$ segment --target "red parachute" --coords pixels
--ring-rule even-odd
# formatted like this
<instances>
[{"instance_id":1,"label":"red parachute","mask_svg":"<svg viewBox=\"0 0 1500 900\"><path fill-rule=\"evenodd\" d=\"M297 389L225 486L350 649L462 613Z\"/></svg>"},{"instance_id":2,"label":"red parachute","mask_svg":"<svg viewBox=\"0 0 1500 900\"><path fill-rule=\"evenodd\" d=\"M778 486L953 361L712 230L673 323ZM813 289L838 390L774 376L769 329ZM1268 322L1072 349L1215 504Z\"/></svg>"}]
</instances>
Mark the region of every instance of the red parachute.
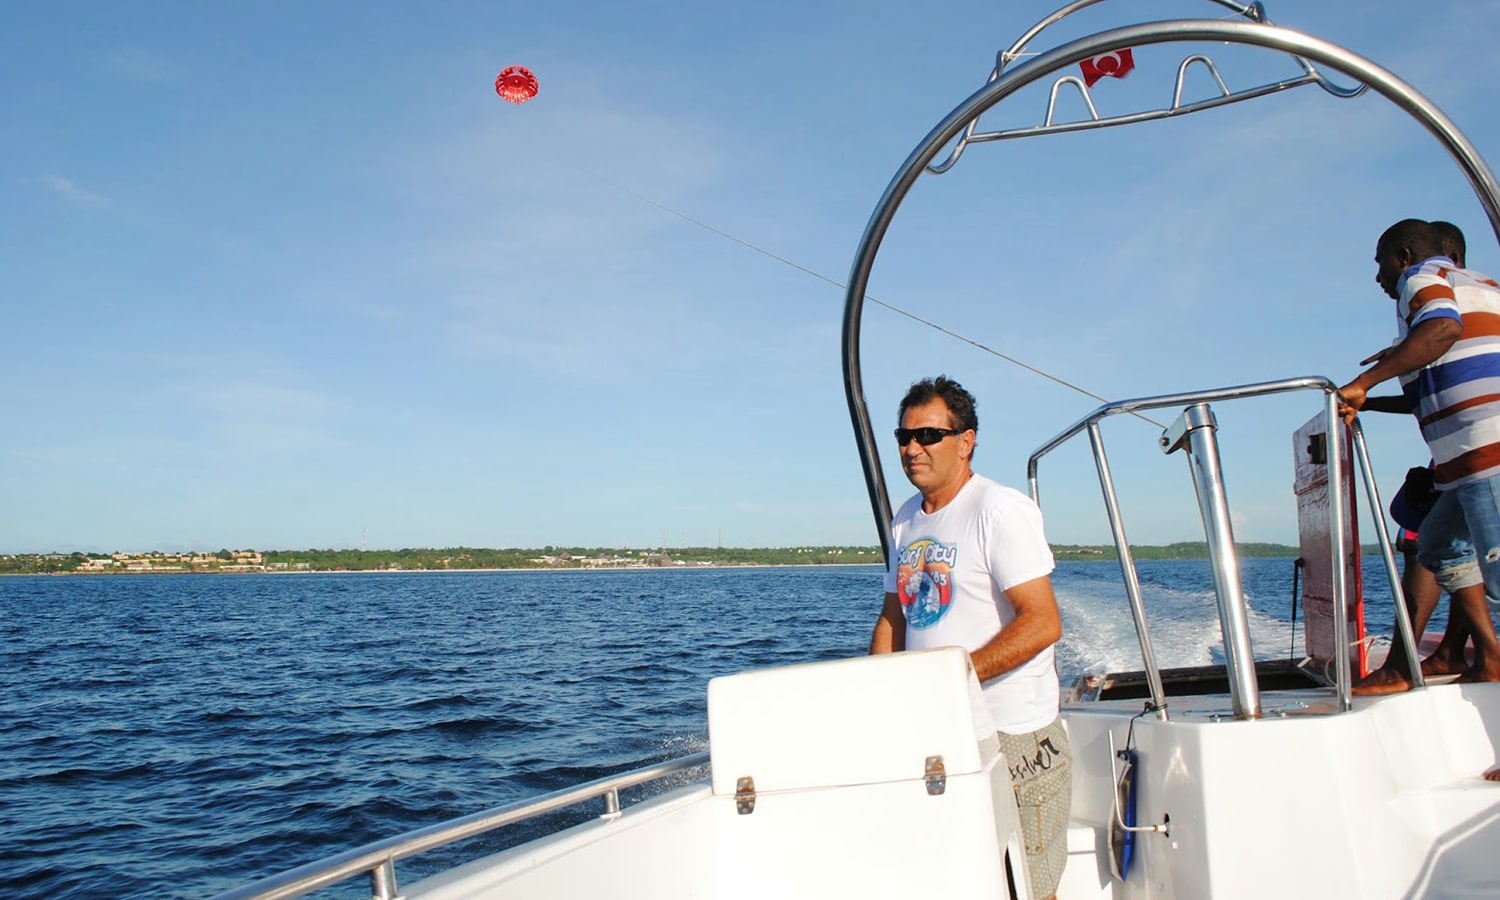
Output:
<instances>
[{"instance_id":1,"label":"red parachute","mask_svg":"<svg viewBox=\"0 0 1500 900\"><path fill-rule=\"evenodd\" d=\"M513 65L501 70L495 82L496 93L502 98L514 104L521 104L535 97L539 88L538 80L532 72L523 66Z\"/></svg>"}]
</instances>

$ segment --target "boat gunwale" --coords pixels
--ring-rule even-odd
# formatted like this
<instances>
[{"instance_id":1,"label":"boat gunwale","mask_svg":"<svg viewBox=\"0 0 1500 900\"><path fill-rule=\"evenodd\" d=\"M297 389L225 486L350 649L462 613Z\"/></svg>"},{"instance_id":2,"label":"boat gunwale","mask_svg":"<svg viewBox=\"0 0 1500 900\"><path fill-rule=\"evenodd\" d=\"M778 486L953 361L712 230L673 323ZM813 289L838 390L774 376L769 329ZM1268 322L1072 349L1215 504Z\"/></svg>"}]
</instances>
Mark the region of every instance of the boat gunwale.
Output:
<instances>
[{"instance_id":1,"label":"boat gunwale","mask_svg":"<svg viewBox=\"0 0 1500 900\"><path fill-rule=\"evenodd\" d=\"M618 790L646 784L710 765L710 752L701 751L542 795L448 820L377 841L267 877L215 896L215 900L268 900L295 897L369 873L376 897L382 897L381 881L388 878L389 896L395 896L393 862L462 840L595 799L606 799L606 812L599 818L615 818L625 814L618 801Z\"/></svg>"}]
</instances>

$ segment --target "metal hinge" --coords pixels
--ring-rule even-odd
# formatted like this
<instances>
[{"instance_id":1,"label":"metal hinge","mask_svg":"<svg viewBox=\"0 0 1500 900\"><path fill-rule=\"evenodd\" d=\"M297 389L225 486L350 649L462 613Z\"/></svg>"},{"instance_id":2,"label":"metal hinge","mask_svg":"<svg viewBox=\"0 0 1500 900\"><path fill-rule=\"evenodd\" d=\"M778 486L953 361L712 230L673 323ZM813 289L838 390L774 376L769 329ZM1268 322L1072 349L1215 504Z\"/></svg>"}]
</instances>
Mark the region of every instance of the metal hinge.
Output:
<instances>
[{"instance_id":1,"label":"metal hinge","mask_svg":"<svg viewBox=\"0 0 1500 900\"><path fill-rule=\"evenodd\" d=\"M945 792L946 782L946 775L943 757L939 755L926 757L925 766L925 781L927 793L931 795L940 795Z\"/></svg>"},{"instance_id":2,"label":"metal hinge","mask_svg":"<svg viewBox=\"0 0 1500 900\"><path fill-rule=\"evenodd\" d=\"M737 812L741 815L748 815L754 811L756 796L754 783L752 777L746 776L737 779L735 796Z\"/></svg>"}]
</instances>

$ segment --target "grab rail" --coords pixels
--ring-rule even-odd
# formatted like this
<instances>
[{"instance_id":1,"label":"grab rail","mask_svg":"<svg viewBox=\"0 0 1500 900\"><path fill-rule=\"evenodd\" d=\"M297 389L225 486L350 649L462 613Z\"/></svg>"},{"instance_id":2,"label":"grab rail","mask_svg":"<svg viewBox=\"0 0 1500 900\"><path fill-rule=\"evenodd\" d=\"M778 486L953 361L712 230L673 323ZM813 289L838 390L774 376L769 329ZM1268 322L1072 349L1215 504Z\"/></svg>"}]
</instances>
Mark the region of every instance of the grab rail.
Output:
<instances>
[{"instance_id":1,"label":"grab rail","mask_svg":"<svg viewBox=\"0 0 1500 900\"><path fill-rule=\"evenodd\" d=\"M1290 54L1303 74L1250 88L1230 90L1212 59L1204 54L1192 54L1180 63L1171 103L1167 106L1132 113L1100 116L1087 83L1076 76L1062 76L1053 82L1043 123L1037 126L980 132L978 116L970 121L945 160L927 165L927 171L937 175L945 174L953 167L969 144L1039 135L1073 132L1175 117L1257 98L1314 83L1334 97L1347 100L1357 97L1369 90L1366 84L1344 87L1334 84L1303 56ZM1031 28L1009 48L998 53L987 83L997 80L1009 64L1022 57L1026 46L1045 29L1079 11L1105 0L1076 0L1067 6L1053 13ZM1218 95L1205 100L1185 103L1182 98L1187 69L1194 63L1202 64L1218 90ZM1088 111L1087 119L1064 123L1054 123L1058 92L1065 83L1076 89ZM1261 3L1242 4L1229 0L1209 0L1258 25L1272 26Z\"/></svg>"},{"instance_id":2,"label":"grab rail","mask_svg":"<svg viewBox=\"0 0 1500 900\"><path fill-rule=\"evenodd\" d=\"M1159 443L1164 452L1187 450L1206 529L1226 652L1226 667L1236 717L1253 718L1259 715L1258 692L1238 568L1218 461L1217 442L1210 434L1215 426L1208 403L1306 390L1322 391L1329 439L1329 482L1343 484L1343 461L1337 443L1342 440L1336 386L1327 377L1307 376L1283 380L1111 402L1095 409L1034 451L1027 461L1027 482L1033 500L1040 503L1038 469L1041 458L1084 431L1088 435L1142 655L1142 662L1153 706L1159 718L1166 718L1166 696L1147 626L1139 577L1126 533L1098 422L1110 416L1166 407L1186 407L1184 417L1163 433ZM1330 571L1334 622L1347 622L1347 594L1343 554L1337 550L1345 545L1343 491L1331 490L1329 496ZM1414 638L1382 514L1373 516L1394 599L1395 619L1410 660L1417 660ZM1383 510L1362 431L1356 421L1353 431L1355 457L1373 510ZM1340 709L1347 710L1352 704L1347 641L1335 641L1336 685ZM1412 665L1414 683L1421 685L1419 667ZM1202 438L1190 439L1189 433L1207 431Z\"/></svg>"},{"instance_id":3,"label":"grab rail","mask_svg":"<svg viewBox=\"0 0 1500 900\"><path fill-rule=\"evenodd\" d=\"M372 900L396 900L398 894L393 862L448 844L590 800L603 798L605 806L601 819L613 819L622 815L618 793L620 789L636 786L709 765L710 753L704 751L523 801L480 812L376 842L254 882L218 895L216 900L268 900L297 897L367 872L371 880Z\"/></svg>"},{"instance_id":4,"label":"grab rail","mask_svg":"<svg viewBox=\"0 0 1500 900\"><path fill-rule=\"evenodd\" d=\"M1426 683L1421 669L1415 634L1393 554L1393 545L1383 513L1373 517L1383 561L1391 593L1396 602L1396 613L1395 620L1408 664L1408 673L1414 687L1424 687ZM1369 456L1367 444L1360 421L1356 418L1350 425L1354 453L1363 471L1367 473L1373 471ZM1385 510L1374 480L1367 475L1365 482L1368 501L1372 510Z\"/></svg>"},{"instance_id":5,"label":"grab rail","mask_svg":"<svg viewBox=\"0 0 1500 900\"><path fill-rule=\"evenodd\" d=\"M1117 401L1100 406L1040 446L1027 460L1027 481L1032 499L1040 504L1038 470L1040 459L1083 431L1088 432L1130 608L1142 654L1142 662L1153 704L1159 718L1166 718L1166 695L1148 629L1138 573L1125 530L1098 423L1109 416L1157 408L1185 407L1212 402L1310 389L1334 392L1335 386L1326 378L1311 376L1272 382ZM1225 655L1231 681L1240 684L1236 696L1238 711L1251 716L1258 712L1257 688L1254 683L1253 660L1247 660L1248 672L1238 671L1233 654ZM1226 649L1248 646L1248 634L1239 639L1229 632L1240 619L1239 615L1226 615L1226 599L1218 590ZM1222 586L1232 576L1237 583L1237 573L1221 572L1222 561L1215 559L1216 586ZM1336 604L1342 597L1342 566L1335 565ZM1162 448L1170 453L1169 440L1163 435Z\"/></svg>"}]
</instances>

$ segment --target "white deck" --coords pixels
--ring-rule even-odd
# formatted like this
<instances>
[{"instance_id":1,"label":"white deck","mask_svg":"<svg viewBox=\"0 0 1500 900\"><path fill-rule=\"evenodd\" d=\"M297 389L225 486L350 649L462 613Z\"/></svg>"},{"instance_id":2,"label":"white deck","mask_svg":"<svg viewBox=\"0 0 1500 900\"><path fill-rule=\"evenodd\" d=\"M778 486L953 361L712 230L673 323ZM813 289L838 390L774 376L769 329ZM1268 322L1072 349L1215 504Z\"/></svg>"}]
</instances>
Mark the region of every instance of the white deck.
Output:
<instances>
[{"instance_id":1,"label":"white deck","mask_svg":"<svg viewBox=\"0 0 1500 900\"><path fill-rule=\"evenodd\" d=\"M1439 686L1402 695L1357 700L1353 712L1330 716L1331 692L1263 693L1265 709L1325 704L1323 709L1287 709L1288 714L1251 721L1216 720L1210 713L1228 706L1224 698L1182 698L1171 702L1172 722L1138 719L1135 734L1141 755L1139 823L1171 821L1170 836L1141 835L1137 846L1144 869L1125 886L1108 884L1106 877L1084 878L1088 863L1081 855L1070 860L1063 897L1496 897L1500 890L1500 785L1482 780L1481 773L1494 764L1500 732L1500 685ZM1108 776L1108 730L1124 737L1113 710L1071 709L1066 717L1079 765L1075 775L1074 821L1087 824L1105 820L1109 798L1099 787Z\"/></svg>"},{"instance_id":2,"label":"white deck","mask_svg":"<svg viewBox=\"0 0 1500 900\"><path fill-rule=\"evenodd\" d=\"M514 900L567 897L651 898L1006 897L1003 850L1016 847L1015 809L1003 762L971 703L976 690L962 654L930 651L768 670L739 676L709 693L715 780L659 796L612 820L598 820L409 886L410 898L504 897ZM1390 697L1358 700L1353 712L1331 715L1332 692L1304 691L1263 694L1265 709L1286 711L1254 721L1228 720L1226 697L1173 699L1170 722L1136 718L1141 825L1170 820L1169 835L1141 834L1128 884L1111 878L1106 837L1112 793L1109 733L1120 746L1140 701L1108 701L1065 710L1076 761L1070 859L1059 894L1061 898L1500 897L1500 786L1479 777L1495 760L1500 731L1500 685L1447 685ZM944 793L929 795L921 772L930 749L950 763ZM740 774L757 779L755 811L740 815L733 790Z\"/></svg>"}]
</instances>

